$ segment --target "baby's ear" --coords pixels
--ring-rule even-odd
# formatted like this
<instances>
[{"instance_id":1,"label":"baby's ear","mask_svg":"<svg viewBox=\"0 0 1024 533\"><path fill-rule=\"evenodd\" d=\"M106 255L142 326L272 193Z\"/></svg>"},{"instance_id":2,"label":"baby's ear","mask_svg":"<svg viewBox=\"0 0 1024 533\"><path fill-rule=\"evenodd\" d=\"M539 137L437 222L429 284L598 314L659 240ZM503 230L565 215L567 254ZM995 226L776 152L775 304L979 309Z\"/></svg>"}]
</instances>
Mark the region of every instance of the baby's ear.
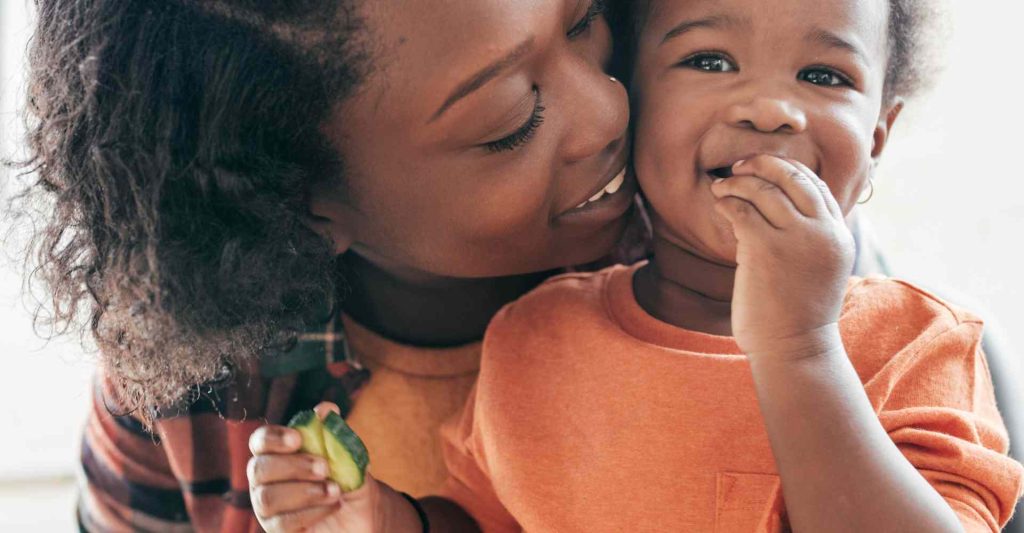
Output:
<instances>
[{"instance_id":1,"label":"baby's ear","mask_svg":"<svg viewBox=\"0 0 1024 533\"><path fill-rule=\"evenodd\" d=\"M873 145L871 155L873 159L877 162L880 158L888 142L893 127L904 107L904 101L900 98L893 98L889 104L884 105L873 134Z\"/></svg>"}]
</instances>

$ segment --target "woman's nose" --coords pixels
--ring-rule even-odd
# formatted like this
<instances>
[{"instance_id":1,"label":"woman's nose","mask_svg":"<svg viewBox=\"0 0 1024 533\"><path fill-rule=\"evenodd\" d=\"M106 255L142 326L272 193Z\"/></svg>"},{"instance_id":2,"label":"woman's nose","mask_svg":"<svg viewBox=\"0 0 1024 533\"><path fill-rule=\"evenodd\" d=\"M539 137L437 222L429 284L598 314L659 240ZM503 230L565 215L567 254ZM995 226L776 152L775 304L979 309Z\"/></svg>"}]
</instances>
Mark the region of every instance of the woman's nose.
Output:
<instances>
[{"instance_id":1,"label":"woman's nose","mask_svg":"<svg viewBox=\"0 0 1024 533\"><path fill-rule=\"evenodd\" d=\"M564 147L566 161L581 161L599 154L608 149L617 145L625 136L629 122L629 111L628 98L624 86L617 80L602 73L593 73L589 76L569 80L567 84L574 84L568 92L573 95L570 114L572 122Z\"/></svg>"},{"instance_id":2,"label":"woman's nose","mask_svg":"<svg viewBox=\"0 0 1024 533\"><path fill-rule=\"evenodd\" d=\"M760 95L740 103L735 104L730 108L728 120L731 125L738 127L751 129L764 133L800 133L806 130L807 124L807 117L801 108L790 100L776 96Z\"/></svg>"}]
</instances>

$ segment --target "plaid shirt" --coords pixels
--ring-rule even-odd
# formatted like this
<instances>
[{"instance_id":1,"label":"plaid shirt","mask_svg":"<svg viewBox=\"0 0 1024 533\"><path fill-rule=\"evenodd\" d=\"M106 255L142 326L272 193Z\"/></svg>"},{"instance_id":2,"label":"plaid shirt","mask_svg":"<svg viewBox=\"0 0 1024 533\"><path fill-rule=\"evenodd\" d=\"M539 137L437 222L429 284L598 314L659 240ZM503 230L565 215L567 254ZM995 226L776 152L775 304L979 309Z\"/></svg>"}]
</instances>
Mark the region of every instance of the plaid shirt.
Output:
<instances>
[{"instance_id":1,"label":"plaid shirt","mask_svg":"<svg viewBox=\"0 0 1024 533\"><path fill-rule=\"evenodd\" d=\"M302 334L294 349L263 358L255 371L236 373L233 380L221 386L205 386L195 389L197 399L181 412L157 420L154 434L147 432L133 416L118 416L111 386L100 371L96 378L93 400L82 442L81 461L82 471L77 520L82 531L238 532L261 531L249 501L246 465L251 456L247 443L251 433L263 424L285 424L298 410L309 409L324 400L338 404L347 415L354 395L369 376L352 361L338 316L319 330ZM637 214L613 255L578 270L597 270L614 263L633 261L648 255L650 224L637 197Z\"/></svg>"},{"instance_id":2,"label":"plaid shirt","mask_svg":"<svg viewBox=\"0 0 1024 533\"><path fill-rule=\"evenodd\" d=\"M245 466L251 456L247 442L253 430L267 423L283 424L295 413L325 400L337 403L347 414L353 394L369 375L350 361L345 339L336 317L321 330L303 334L291 351L264 358L253 372L238 372L230 382L195 389L195 400L184 410L158 419L152 434L146 431L138 420L128 415L119 415L110 384L100 371L96 378L93 399L81 446L82 474L77 519L82 531L98 532L115 531L213 531L236 532L261 531L250 504Z\"/></svg>"}]
</instances>

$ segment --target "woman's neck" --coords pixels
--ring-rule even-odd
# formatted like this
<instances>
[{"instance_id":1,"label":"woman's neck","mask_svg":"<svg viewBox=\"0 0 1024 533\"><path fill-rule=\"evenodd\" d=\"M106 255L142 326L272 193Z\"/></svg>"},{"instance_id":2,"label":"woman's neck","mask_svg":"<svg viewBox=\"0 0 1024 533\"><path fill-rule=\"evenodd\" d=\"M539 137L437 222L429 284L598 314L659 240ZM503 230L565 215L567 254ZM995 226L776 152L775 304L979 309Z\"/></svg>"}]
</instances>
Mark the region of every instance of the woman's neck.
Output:
<instances>
[{"instance_id":1,"label":"woman's neck","mask_svg":"<svg viewBox=\"0 0 1024 533\"><path fill-rule=\"evenodd\" d=\"M457 346L481 339L490 320L504 305L518 298L538 285L555 272L546 272L498 278L466 279L433 276L418 272L411 275L400 274L383 269L353 252L341 257L342 310L359 323L385 337L401 343L429 347Z\"/></svg>"},{"instance_id":2,"label":"woman's neck","mask_svg":"<svg viewBox=\"0 0 1024 533\"><path fill-rule=\"evenodd\" d=\"M654 255L650 262L639 271L634 279L634 290L638 303L647 313L661 321L686 329L717 335L731 335L731 303L735 274L735 267L715 263L655 234L653 245Z\"/></svg>"}]
</instances>

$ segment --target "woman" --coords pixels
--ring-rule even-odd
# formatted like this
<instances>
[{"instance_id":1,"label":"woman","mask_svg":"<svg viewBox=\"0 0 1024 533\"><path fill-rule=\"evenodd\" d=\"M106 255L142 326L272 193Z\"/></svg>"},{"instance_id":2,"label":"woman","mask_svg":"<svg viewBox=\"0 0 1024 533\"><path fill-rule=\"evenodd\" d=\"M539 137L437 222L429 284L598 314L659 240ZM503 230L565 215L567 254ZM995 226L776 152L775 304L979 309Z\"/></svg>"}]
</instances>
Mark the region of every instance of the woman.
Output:
<instances>
[{"instance_id":1,"label":"woman","mask_svg":"<svg viewBox=\"0 0 1024 533\"><path fill-rule=\"evenodd\" d=\"M84 312L101 351L101 370L81 455L86 478L78 515L85 530L256 530L245 468L249 435L263 423L282 424L294 412L326 399L342 402L372 373L348 417L374 452L373 469L380 478L417 496L428 492L445 477L433 430L459 407L474 377L483 328L494 312L559 268L605 257L624 233L635 187L624 176L628 111L625 89L607 74L612 41L598 2L574 0L414 3L395 0L213 1L38 0L39 21L31 52L31 167L38 172L37 194L55 203L53 214L39 235L40 271L51 287L58 324L68 325Z\"/></svg>"}]
</instances>

